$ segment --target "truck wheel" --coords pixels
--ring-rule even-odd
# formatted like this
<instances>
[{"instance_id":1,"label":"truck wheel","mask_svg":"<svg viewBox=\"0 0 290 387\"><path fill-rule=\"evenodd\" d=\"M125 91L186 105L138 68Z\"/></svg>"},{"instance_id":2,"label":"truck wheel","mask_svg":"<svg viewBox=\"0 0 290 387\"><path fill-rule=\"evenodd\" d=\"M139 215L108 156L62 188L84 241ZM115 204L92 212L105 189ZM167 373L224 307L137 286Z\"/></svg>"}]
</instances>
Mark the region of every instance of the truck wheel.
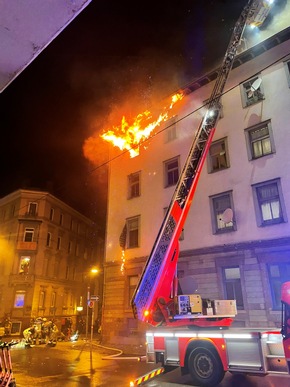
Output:
<instances>
[{"instance_id":1,"label":"truck wheel","mask_svg":"<svg viewBox=\"0 0 290 387\"><path fill-rule=\"evenodd\" d=\"M188 367L193 383L203 387L211 387L215 386L220 383L224 376L225 372L223 368L222 364L218 356L215 352L203 347L196 348L190 353L188 363Z\"/></svg>"}]
</instances>

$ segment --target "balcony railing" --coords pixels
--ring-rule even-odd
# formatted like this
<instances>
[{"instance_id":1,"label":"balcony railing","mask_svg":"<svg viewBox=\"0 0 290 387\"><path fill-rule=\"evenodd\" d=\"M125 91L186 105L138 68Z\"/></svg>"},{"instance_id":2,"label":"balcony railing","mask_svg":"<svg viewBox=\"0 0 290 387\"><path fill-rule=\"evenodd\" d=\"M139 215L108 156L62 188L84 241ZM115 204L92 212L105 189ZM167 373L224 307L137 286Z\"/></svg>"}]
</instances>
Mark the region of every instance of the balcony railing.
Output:
<instances>
[{"instance_id":1,"label":"balcony railing","mask_svg":"<svg viewBox=\"0 0 290 387\"><path fill-rule=\"evenodd\" d=\"M9 285L26 284L31 285L34 283L35 277L33 274L10 274L9 279Z\"/></svg>"}]
</instances>

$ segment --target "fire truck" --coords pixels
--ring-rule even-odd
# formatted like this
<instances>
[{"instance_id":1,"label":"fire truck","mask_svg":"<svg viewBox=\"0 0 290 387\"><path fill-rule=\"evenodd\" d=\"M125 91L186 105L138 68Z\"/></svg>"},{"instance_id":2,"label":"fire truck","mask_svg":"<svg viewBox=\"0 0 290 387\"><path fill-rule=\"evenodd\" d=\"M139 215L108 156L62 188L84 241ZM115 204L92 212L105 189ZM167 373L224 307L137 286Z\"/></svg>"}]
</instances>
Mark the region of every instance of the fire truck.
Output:
<instances>
[{"instance_id":1,"label":"fire truck","mask_svg":"<svg viewBox=\"0 0 290 387\"><path fill-rule=\"evenodd\" d=\"M163 371L167 372L179 366L182 373L189 373L195 385L213 387L223 379L225 371L265 374L271 372L287 373L290 362L290 308L290 282L283 285L282 294L282 331L254 329L235 329L230 327L236 314L235 300L204 300L197 293L182 294L178 291L177 264L179 253L179 238L192 202L202 168L210 146L221 111L221 98L236 55L237 49L246 25L260 25L267 16L271 7L272 0L249 0L236 23L207 106L206 113L196 133L171 201L151 252L145 265L131 302L134 317L151 325L155 329L146 333L147 347L147 362L161 363ZM141 377L135 384L139 385L144 381ZM150 376L146 375L145 380L149 380ZM154 371L152 375L159 374Z\"/></svg>"}]
</instances>

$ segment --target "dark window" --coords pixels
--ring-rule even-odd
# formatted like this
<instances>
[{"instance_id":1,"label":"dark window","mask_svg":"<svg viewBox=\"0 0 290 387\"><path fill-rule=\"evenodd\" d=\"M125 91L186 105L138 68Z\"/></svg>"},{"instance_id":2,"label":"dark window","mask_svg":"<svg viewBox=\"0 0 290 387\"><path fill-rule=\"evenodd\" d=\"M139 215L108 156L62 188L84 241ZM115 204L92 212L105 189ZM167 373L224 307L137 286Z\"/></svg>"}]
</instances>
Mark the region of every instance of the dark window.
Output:
<instances>
[{"instance_id":1,"label":"dark window","mask_svg":"<svg viewBox=\"0 0 290 387\"><path fill-rule=\"evenodd\" d=\"M216 195L210 197L211 203L212 220L213 232L214 234L226 232L236 230L236 225L234 221L234 215L233 206L232 193L228 192Z\"/></svg>"},{"instance_id":2,"label":"dark window","mask_svg":"<svg viewBox=\"0 0 290 387\"><path fill-rule=\"evenodd\" d=\"M262 83L262 79L257 76L242 84L241 91L242 93L243 107L246 107L256 103L264 99L264 95Z\"/></svg>"},{"instance_id":3,"label":"dark window","mask_svg":"<svg viewBox=\"0 0 290 387\"><path fill-rule=\"evenodd\" d=\"M249 159L256 159L265 156L274 152L274 147L273 138L272 134L270 121L268 121L246 130L247 139L248 143L248 147Z\"/></svg>"},{"instance_id":4,"label":"dark window","mask_svg":"<svg viewBox=\"0 0 290 387\"><path fill-rule=\"evenodd\" d=\"M209 172L215 172L229 167L229 163L228 160L229 160L227 148L227 143L226 139L222 139L212 143L209 150Z\"/></svg>"},{"instance_id":5,"label":"dark window","mask_svg":"<svg viewBox=\"0 0 290 387\"><path fill-rule=\"evenodd\" d=\"M49 217L50 221L53 221L54 215L54 210L52 207L50 210L50 216Z\"/></svg>"},{"instance_id":6,"label":"dark window","mask_svg":"<svg viewBox=\"0 0 290 387\"><path fill-rule=\"evenodd\" d=\"M25 229L24 240L26 242L31 242L33 241L34 233L34 229L32 228L27 228Z\"/></svg>"},{"instance_id":7,"label":"dark window","mask_svg":"<svg viewBox=\"0 0 290 387\"><path fill-rule=\"evenodd\" d=\"M239 267L229 267L223 269L224 271L225 288L226 298L229 300L236 300L237 309L244 309L244 305L242 291L240 274L240 270Z\"/></svg>"},{"instance_id":8,"label":"dark window","mask_svg":"<svg viewBox=\"0 0 290 387\"><path fill-rule=\"evenodd\" d=\"M253 189L254 199L257 221L258 226L265 226L273 224L281 223L286 221L286 215L285 210L280 183L279 179L253 185Z\"/></svg>"},{"instance_id":9,"label":"dark window","mask_svg":"<svg viewBox=\"0 0 290 387\"><path fill-rule=\"evenodd\" d=\"M132 275L134 276L129 276L128 279L129 288L128 289L128 305L130 306L131 301L137 285L138 283L138 275Z\"/></svg>"},{"instance_id":10,"label":"dark window","mask_svg":"<svg viewBox=\"0 0 290 387\"><path fill-rule=\"evenodd\" d=\"M51 244L51 234L49 231L47 234L46 246L49 247Z\"/></svg>"},{"instance_id":11,"label":"dark window","mask_svg":"<svg viewBox=\"0 0 290 387\"><path fill-rule=\"evenodd\" d=\"M278 310L282 309L281 308L281 287L283 283L289 281L290 275L290 263L279 263L275 264L268 264L269 279L271 291L273 307L273 309Z\"/></svg>"},{"instance_id":12,"label":"dark window","mask_svg":"<svg viewBox=\"0 0 290 387\"><path fill-rule=\"evenodd\" d=\"M140 172L135 172L137 173L130 174L128 177L128 195L129 199L140 196Z\"/></svg>"},{"instance_id":13,"label":"dark window","mask_svg":"<svg viewBox=\"0 0 290 387\"><path fill-rule=\"evenodd\" d=\"M174 185L178 182L179 174L179 158L177 157L170 160L164 162L165 176L165 187L168 187Z\"/></svg>"},{"instance_id":14,"label":"dark window","mask_svg":"<svg viewBox=\"0 0 290 387\"><path fill-rule=\"evenodd\" d=\"M37 203L33 202L31 202L30 204L29 202L29 207L28 211L29 215L35 216L37 212Z\"/></svg>"},{"instance_id":15,"label":"dark window","mask_svg":"<svg viewBox=\"0 0 290 387\"><path fill-rule=\"evenodd\" d=\"M127 234L128 242L127 247L130 248L134 248L139 246L139 217L135 217L127 220Z\"/></svg>"}]
</instances>

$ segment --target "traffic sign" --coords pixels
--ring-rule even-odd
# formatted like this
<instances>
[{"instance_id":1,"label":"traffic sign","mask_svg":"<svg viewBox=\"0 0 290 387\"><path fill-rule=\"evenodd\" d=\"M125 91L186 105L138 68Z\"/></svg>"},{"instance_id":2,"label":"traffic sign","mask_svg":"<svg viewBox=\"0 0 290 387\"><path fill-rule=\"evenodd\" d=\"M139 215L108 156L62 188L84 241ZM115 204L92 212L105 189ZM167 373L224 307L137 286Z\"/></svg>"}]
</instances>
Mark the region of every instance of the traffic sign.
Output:
<instances>
[{"instance_id":1,"label":"traffic sign","mask_svg":"<svg viewBox=\"0 0 290 387\"><path fill-rule=\"evenodd\" d=\"M90 300L93 301L98 301L99 300L99 296L95 295L91 295Z\"/></svg>"},{"instance_id":2,"label":"traffic sign","mask_svg":"<svg viewBox=\"0 0 290 387\"><path fill-rule=\"evenodd\" d=\"M94 301L88 301L88 306L89 308L93 308L94 306Z\"/></svg>"}]
</instances>

